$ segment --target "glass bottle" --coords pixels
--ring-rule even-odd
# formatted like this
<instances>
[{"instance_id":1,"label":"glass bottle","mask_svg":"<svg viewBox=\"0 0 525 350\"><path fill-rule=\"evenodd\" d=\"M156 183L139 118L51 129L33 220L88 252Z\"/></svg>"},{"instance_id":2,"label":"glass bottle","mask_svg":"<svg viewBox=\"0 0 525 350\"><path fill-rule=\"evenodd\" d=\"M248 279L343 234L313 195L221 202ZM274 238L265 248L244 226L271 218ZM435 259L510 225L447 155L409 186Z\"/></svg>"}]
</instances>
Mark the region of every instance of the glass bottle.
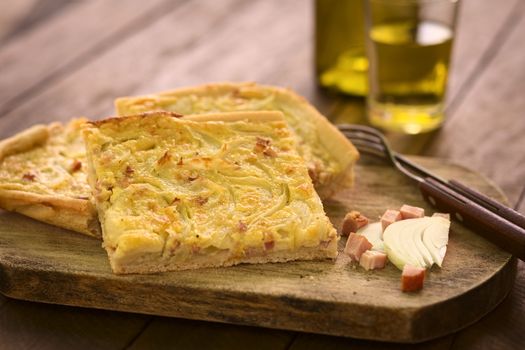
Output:
<instances>
[{"instance_id":1,"label":"glass bottle","mask_svg":"<svg viewBox=\"0 0 525 350\"><path fill-rule=\"evenodd\" d=\"M368 79L367 74L368 64L365 51L364 0L315 0L315 55L316 75L319 83L322 87L351 95L366 96L368 89Z\"/></svg>"}]
</instances>

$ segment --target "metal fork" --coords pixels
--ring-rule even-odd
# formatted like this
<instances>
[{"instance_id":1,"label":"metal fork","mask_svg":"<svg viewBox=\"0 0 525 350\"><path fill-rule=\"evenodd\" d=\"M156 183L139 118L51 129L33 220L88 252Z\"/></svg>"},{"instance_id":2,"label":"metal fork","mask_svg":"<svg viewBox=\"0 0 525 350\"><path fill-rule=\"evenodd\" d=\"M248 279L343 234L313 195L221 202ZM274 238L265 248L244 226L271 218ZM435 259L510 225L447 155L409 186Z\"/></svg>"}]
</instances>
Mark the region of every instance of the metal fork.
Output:
<instances>
[{"instance_id":1,"label":"metal fork","mask_svg":"<svg viewBox=\"0 0 525 350\"><path fill-rule=\"evenodd\" d=\"M359 125L340 124L338 128L356 147L360 152L376 156L385 160L416 182L425 200L438 210L450 213L451 217L472 229L477 233L524 261L525 261L525 217L516 211L454 180L446 180L434 174L392 150L385 138L379 131L370 127Z\"/></svg>"}]
</instances>

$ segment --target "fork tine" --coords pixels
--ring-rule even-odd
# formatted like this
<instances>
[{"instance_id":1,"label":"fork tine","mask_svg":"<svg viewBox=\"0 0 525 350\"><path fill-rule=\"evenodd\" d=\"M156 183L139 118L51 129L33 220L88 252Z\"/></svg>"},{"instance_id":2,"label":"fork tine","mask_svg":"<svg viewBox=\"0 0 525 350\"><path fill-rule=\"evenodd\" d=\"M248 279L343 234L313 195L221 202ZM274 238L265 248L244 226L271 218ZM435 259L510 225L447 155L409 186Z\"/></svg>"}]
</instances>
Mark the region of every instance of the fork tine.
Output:
<instances>
[{"instance_id":1,"label":"fork tine","mask_svg":"<svg viewBox=\"0 0 525 350\"><path fill-rule=\"evenodd\" d=\"M353 140L363 140L364 142L371 143L379 145L383 147L383 143L381 139L378 134L368 131L370 130L360 128L355 130L354 127L349 125L343 125L339 130L349 138Z\"/></svg>"},{"instance_id":2,"label":"fork tine","mask_svg":"<svg viewBox=\"0 0 525 350\"><path fill-rule=\"evenodd\" d=\"M344 125L338 125L338 127L346 137L350 139L355 146L362 152L382 157L404 174L410 178L418 182L424 181L421 177L411 171L412 168L405 167L402 163L397 160L396 155L390 148L390 147L384 136L377 130L368 126L343 124Z\"/></svg>"},{"instance_id":3,"label":"fork tine","mask_svg":"<svg viewBox=\"0 0 525 350\"><path fill-rule=\"evenodd\" d=\"M387 155L387 153L385 149L387 145L383 142L381 138L375 131L365 127L356 125L341 125L339 127L343 134L352 141L353 144L359 149L371 148L377 151L381 152L383 157Z\"/></svg>"},{"instance_id":4,"label":"fork tine","mask_svg":"<svg viewBox=\"0 0 525 350\"><path fill-rule=\"evenodd\" d=\"M336 126L342 131L357 132L355 131L361 132L365 134L371 135L377 138L381 138L382 136L379 131L371 127L365 126L366 125L348 124L340 124Z\"/></svg>"},{"instance_id":5,"label":"fork tine","mask_svg":"<svg viewBox=\"0 0 525 350\"><path fill-rule=\"evenodd\" d=\"M376 144L380 145L385 146L381 135L374 129L365 126L357 125L352 125L344 124L337 127L346 135L353 140L357 140L358 139L367 141Z\"/></svg>"},{"instance_id":6,"label":"fork tine","mask_svg":"<svg viewBox=\"0 0 525 350\"><path fill-rule=\"evenodd\" d=\"M358 140L372 144L378 145L382 147L383 147L382 143L380 139L373 135L368 134L360 132L360 131L355 132L349 131L343 131L343 135L344 134L349 138L353 140Z\"/></svg>"},{"instance_id":7,"label":"fork tine","mask_svg":"<svg viewBox=\"0 0 525 350\"><path fill-rule=\"evenodd\" d=\"M352 142L361 153L369 154L377 157L382 159L386 161L388 161L385 154L384 150L382 148L376 147L370 145L364 144L359 143L352 140Z\"/></svg>"},{"instance_id":8,"label":"fork tine","mask_svg":"<svg viewBox=\"0 0 525 350\"><path fill-rule=\"evenodd\" d=\"M352 133L342 132L349 139L350 139L354 146L360 151L364 153L368 153L384 158L386 157L384 146L380 143L378 143L376 139L363 138L359 135L351 134Z\"/></svg>"}]
</instances>

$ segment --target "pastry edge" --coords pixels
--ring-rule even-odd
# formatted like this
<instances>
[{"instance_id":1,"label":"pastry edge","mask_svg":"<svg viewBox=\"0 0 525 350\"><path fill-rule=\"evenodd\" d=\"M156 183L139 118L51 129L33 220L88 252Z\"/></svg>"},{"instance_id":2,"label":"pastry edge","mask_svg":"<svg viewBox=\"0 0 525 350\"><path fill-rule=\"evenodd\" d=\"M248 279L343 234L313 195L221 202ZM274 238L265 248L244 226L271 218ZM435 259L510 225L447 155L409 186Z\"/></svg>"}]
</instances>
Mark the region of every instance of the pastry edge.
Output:
<instances>
[{"instance_id":1,"label":"pastry edge","mask_svg":"<svg viewBox=\"0 0 525 350\"><path fill-rule=\"evenodd\" d=\"M96 126L100 126L112 122L117 122L126 118L146 118L150 116L158 116L160 115L177 119L182 119L197 122L226 122L247 121L255 123L259 123L279 121L284 122L284 117L282 112L278 111L253 111L229 112L183 115L169 111L158 110L154 111L150 111L132 115L113 117L101 120L89 121L88 123Z\"/></svg>"},{"instance_id":2,"label":"pastry edge","mask_svg":"<svg viewBox=\"0 0 525 350\"><path fill-rule=\"evenodd\" d=\"M40 221L60 227L75 231L92 237L101 238L101 233L95 208L89 200L77 199L60 196L41 195L23 191L0 189L0 208L10 211L19 213Z\"/></svg>"},{"instance_id":3,"label":"pastry edge","mask_svg":"<svg viewBox=\"0 0 525 350\"><path fill-rule=\"evenodd\" d=\"M292 251L280 251L249 257L231 257L229 251L211 256L204 255L200 256L190 256L187 261L176 261L168 257L161 256L160 253L150 253L132 257L133 265L123 263L119 260L114 258L114 250L106 247L112 271L117 274L138 274L188 270L218 267L225 267L243 264L254 264L277 263L293 261L305 261L331 259L334 261L338 254L337 247L338 239L334 238L327 247L319 248L322 246L308 247L302 247ZM126 260L125 256L122 260Z\"/></svg>"}]
</instances>

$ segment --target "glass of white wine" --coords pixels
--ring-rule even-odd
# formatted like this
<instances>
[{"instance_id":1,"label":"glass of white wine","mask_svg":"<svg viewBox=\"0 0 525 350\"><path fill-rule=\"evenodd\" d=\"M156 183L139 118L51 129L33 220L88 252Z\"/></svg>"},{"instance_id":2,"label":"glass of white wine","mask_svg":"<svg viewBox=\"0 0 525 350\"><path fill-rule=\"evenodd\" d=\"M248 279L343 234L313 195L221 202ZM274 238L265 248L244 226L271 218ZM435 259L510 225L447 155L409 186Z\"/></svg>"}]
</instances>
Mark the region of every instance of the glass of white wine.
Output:
<instances>
[{"instance_id":1,"label":"glass of white wine","mask_svg":"<svg viewBox=\"0 0 525 350\"><path fill-rule=\"evenodd\" d=\"M416 134L430 131L439 127L444 119L444 102L452 47L456 24L459 0L365 0L366 47L369 64L369 91L367 101L369 119L371 124L389 131Z\"/></svg>"}]
</instances>

